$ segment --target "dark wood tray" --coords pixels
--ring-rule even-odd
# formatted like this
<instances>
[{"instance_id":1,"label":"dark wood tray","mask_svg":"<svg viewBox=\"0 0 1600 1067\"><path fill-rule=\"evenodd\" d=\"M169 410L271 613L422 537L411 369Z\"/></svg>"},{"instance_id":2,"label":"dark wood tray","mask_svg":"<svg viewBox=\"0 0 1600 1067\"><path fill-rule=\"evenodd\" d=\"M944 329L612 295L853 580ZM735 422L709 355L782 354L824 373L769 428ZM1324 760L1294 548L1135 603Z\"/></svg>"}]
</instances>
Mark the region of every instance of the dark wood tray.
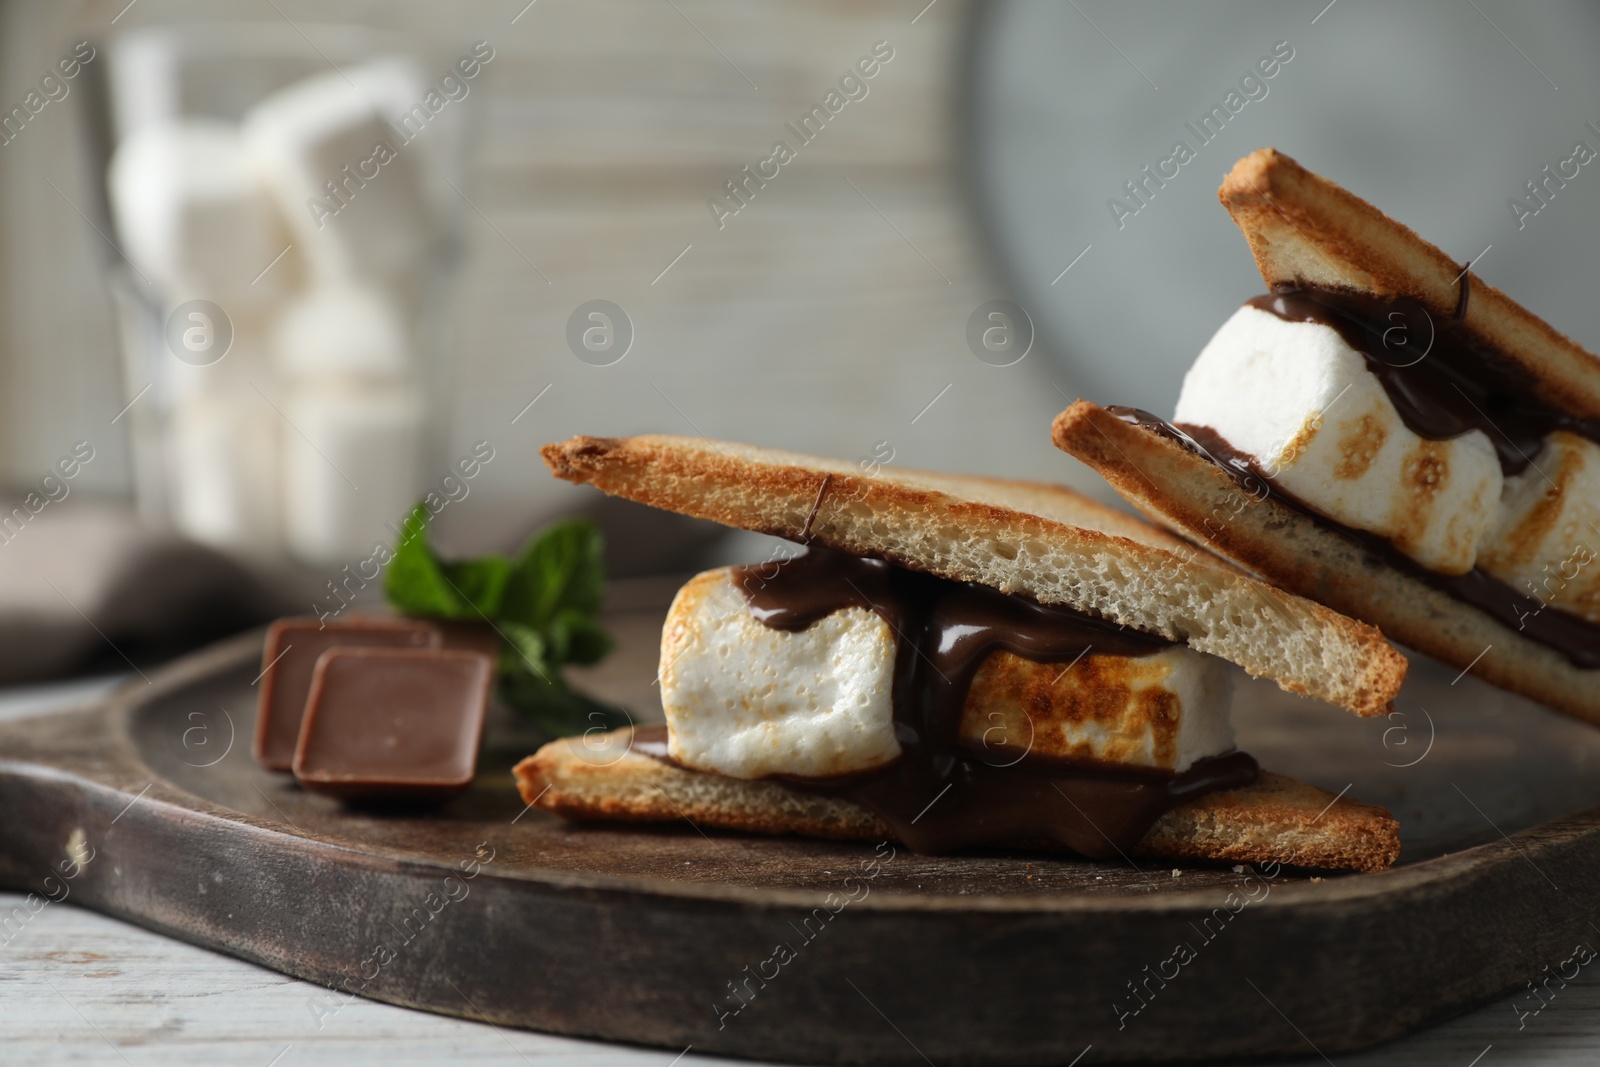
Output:
<instances>
[{"instance_id":1,"label":"dark wood tray","mask_svg":"<svg viewBox=\"0 0 1600 1067\"><path fill-rule=\"evenodd\" d=\"M504 1025L704 1052L813 1063L1059 1063L1333 1053L1403 1035L1511 990L1594 939L1600 867L1600 733L1419 661L1395 719L1363 722L1243 679L1235 719L1242 743L1267 766L1392 808L1405 825L1403 864L1383 874L1316 879L1297 871L1269 880L1224 868L1155 869L999 852L933 859L872 847L698 832L691 827L572 826L521 806L508 769L535 742L507 719L493 725L475 789L432 814L356 814L255 767L249 756L260 634L229 641L128 685L102 706L0 726L0 885L58 896L72 854L94 853L70 882L71 901L308 980L392 1003ZM622 650L584 683L649 715L663 588L613 612ZM311 1010L336 1013L355 994L329 991ZM1172 963L1181 944L1194 958Z\"/></svg>"}]
</instances>

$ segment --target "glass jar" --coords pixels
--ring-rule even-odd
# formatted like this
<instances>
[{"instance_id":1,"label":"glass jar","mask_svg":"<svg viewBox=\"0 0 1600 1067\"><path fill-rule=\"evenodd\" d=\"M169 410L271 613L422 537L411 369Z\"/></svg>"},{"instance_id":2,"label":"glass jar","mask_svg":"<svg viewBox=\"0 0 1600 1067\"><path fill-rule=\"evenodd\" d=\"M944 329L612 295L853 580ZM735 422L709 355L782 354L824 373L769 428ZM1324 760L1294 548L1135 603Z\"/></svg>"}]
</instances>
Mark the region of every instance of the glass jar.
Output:
<instances>
[{"instance_id":1,"label":"glass jar","mask_svg":"<svg viewBox=\"0 0 1600 1067\"><path fill-rule=\"evenodd\" d=\"M457 258L461 214L457 192L465 131L461 107L451 109L483 67L480 56L427 60L397 35L352 27L227 24L143 27L106 42L106 144L100 160L112 242L120 255L109 272L121 343L137 501L142 513L224 550L268 561L288 559L322 567L368 556L425 490L423 472L437 465L448 393L444 353L447 285Z\"/></svg>"}]
</instances>

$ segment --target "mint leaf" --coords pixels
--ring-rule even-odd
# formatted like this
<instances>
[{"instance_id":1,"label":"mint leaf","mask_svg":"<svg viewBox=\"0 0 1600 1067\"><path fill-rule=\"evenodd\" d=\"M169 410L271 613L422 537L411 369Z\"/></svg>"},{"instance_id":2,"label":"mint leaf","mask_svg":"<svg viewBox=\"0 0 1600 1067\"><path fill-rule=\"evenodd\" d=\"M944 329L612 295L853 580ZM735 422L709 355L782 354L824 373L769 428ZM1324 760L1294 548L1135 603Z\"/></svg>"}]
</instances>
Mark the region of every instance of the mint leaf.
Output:
<instances>
[{"instance_id":1,"label":"mint leaf","mask_svg":"<svg viewBox=\"0 0 1600 1067\"><path fill-rule=\"evenodd\" d=\"M386 571L384 590L389 604L402 614L440 618L457 618L466 606L447 580L429 544L427 530L429 511L419 502L403 522L402 532Z\"/></svg>"},{"instance_id":2,"label":"mint leaf","mask_svg":"<svg viewBox=\"0 0 1600 1067\"><path fill-rule=\"evenodd\" d=\"M598 619L604 590L603 539L594 523L578 518L553 524L528 542L513 560L495 554L459 561L440 561L428 541L428 510L419 503L406 518L384 581L388 602L403 614L444 619L489 619L505 641L499 659L500 695L552 736L564 736L601 726L608 729L630 723L626 712L571 689L559 673L563 664L593 665L611 652L615 644Z\"/></svg>"},{"instance_id":3,"label":"mint leaf","mask_svg":"<svg viewBox=\"0 0 1600 1067\"><path fill-rule=\"evenodd\" d=\"M580 665L589 665L600 661L614 649L614 641L595 618L573 609L563 609L552 621L549 631L558 656L564 662Z\"/></svg>"},{"instance_id":4,"label":"mint leaf","mask_svg":"<svg viewBox=\"0 0 1600 1067\"><path fill-rule=\"evenodd\" d=\"M557 680L554 664L559 661L550 655L545 635L531 627L509 620L501 620L496 624L506 643L500 658L500 665L503 675L522 673L546 684L554 684Z\"/></svg>"},{"instance_id":5,"label":"mint leaf","mask_svg":"<svg viewBox=\"0 0 1600 1067\"><path fill-rule=\"evenodd\" d=\"M560 684L547 684L526 673L509 673L503 676L500 691L503 699L522 710L545 732L556 737L578 734L597 727L609 730L632 724L632 719L623 709L594 699Z\"/></svg>"},{"instance_id":6,"label":"mint leaf","mask_svg":"<svg viewBox=\"0 0 1600 1067\"><path fill-rule=\"evenodd\" d=\"M591 521L574 519L556 523L530 542L515 562L502 605L502 615L540 629L548 627L558 611L566 607L591 616L599 613L604 585L602 536Z\"/></svg>"},{"instance_id":7,"label":"mint leaf","mask_svg":"<svg viewBox=\"0 0 1600 1067\"><path fill-rule=\"evenodd\" d=\"M495 618L500 612L502 597L512 570L510 561L498 555L489 555L475 559L442 564L440 569L456 597L467 606L463 618Z\"/></svg>"}]
</instances>

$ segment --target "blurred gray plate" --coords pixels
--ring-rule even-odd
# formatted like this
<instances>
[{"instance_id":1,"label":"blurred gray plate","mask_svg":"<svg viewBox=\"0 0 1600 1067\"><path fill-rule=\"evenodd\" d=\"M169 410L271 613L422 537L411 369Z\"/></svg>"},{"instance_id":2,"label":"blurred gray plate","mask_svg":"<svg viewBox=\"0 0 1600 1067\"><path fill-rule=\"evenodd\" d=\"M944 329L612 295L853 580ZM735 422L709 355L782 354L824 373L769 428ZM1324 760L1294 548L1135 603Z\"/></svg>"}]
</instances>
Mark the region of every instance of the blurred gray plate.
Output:
<instances>
[{"instance_id":1,"label":"blurred gray plate","mask_svg":"<svg viewBox=\"0 0 1600 1067\"><path fill-rule=\"evenodd\" d=\"M1506 203L1583 141L1600 151L1600 79L1600 8L1576 3L1513 6L1505 0L1387 4L1318 0L1290 4L1049 2L1006 0L981 9L970 51L967 155L978 205L1016 298L1034 317L1042 346L1059 358L1072 388L1101 403L1129 403L1170 414L1184 372L1210 336L1243 300L1264 289L1242 238L1214 197L1220 180L1238 158L1259 147L1273 145L1385 210L1461 261L1478 257L1476 271L1591 349L1600 346L1600 306L1591 289L1600 240L1600 160L1583 167L1535 216L1518 221ZM1206 144L1191 129L1280 41L1294 55L1244 103ZM1196 155L1140 206L1123 188L1169 155L1182 139ZM1107 202L1115 196L1138 211L1118 224Z\"/></svg>"}]
</instances>

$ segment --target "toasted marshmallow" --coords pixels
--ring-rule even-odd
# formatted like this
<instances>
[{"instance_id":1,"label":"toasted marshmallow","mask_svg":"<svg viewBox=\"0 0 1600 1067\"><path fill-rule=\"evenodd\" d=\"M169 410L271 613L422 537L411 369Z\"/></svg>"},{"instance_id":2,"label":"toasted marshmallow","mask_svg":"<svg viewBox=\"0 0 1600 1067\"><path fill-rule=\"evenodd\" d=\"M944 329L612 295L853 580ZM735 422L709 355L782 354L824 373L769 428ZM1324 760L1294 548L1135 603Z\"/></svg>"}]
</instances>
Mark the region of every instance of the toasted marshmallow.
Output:
<instances>
[{"instance_id":1,"label":"toasted marshmallow","mask_svg":"<svg viewBox=\"0 0 1600 1067\"><path fill-rule=\"evenodd\" d=\"M901 752L894 731L892 702L895 636L879 615L862 608L841 609L800 632L774 630L755 619L730 567L697 575L677 594L663 629L660 682L670 738L669 754L688 766L745 779L781 774L825 777L867 770L894 760Z\"/></svg>"},{"instance_id":2,"label":"toasted marshmallow","mask_svg":"<svg viewBox=\"0 0 1600 1067\"><path fill-rule=\"evenodd\" d=\"M1175 413L1175 422L1211 428L1234 448L1254 458L1276 485L1337 522L1384 537L1423 567L1446 574L1463 574L1474 566L1480 542L1495 518L1504 479L1493 446L1480 430L1446 441L1425 440L1407 428L1365 359L1330 326L1284 320L1267 311L1245 305L1217 332L1186 376Z\"/></svg>"},{"instance_id":3,"label":"toasted marshmallow","mask_svg":"<svg viewBox=\"0 0 1600 1067\"><path fill-rule=\"evenodd\" d=\"M660 679L672 757L687 766L742 779L778 774L825 777L871 770L899 757L892 702L897 637L883 619L865 608L841 608L802 631L774 630L755 619L730 567L697 575L676 596L663 630ZM959 724L962 740L978 759L1002 767L1028 755L1183 772L1198 759L1231 751L1235 741L1228 721L1229 677L1222 662L1180 646L1141 658L1088 654L1072 665L1038 664L1002 650L978 667Z\"/></svg>"},{"instance_id":4,"label":"toasted marshmallow","mask_svg":"<svg viewBox=\"0 0 1600 1067\"><path fill-rule=\"evenodd\" d=\"M1199 759L1232 751L1235 737L1229 718L1231 679L1223 661L1180 645L1148 656L1086 655L1070 666L1034 662L1002 650L989 655L974 677L961 718L961 738L984 762L1004 767L1026 754L1072 761L1106 763L1181 772Z\"/></svg>"},{"instance_id":5,"label":"toasted marshmallow","mask_svg":"<svg viewBox=\"0 0 1600 1067\"><path fill-rule=\"evenodd\" d=\"M1477 562L1485 571L1544 603L1600 623L1600 451L1600 444L1564 431L1553 432L1525 472L1506 479L1498 523L1488 532Z\"/></svg>"}]
</instances>

